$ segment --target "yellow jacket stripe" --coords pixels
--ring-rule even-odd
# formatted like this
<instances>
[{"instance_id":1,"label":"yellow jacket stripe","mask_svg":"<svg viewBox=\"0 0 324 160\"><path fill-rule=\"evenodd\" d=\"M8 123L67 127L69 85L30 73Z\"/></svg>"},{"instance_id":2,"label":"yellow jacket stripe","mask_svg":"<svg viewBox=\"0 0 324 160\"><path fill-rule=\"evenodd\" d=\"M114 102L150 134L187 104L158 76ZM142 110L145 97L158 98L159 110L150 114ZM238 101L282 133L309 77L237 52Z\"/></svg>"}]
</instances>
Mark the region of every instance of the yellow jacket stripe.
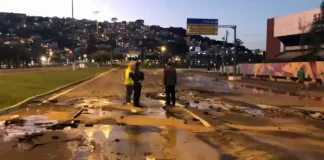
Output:
<instances>
[{"instance_id":1,"label":"yellow jacket stripe","mask_svg":"<svg viewBox=\"0 0 324 160\"><path fill-rule=\"evenodd\" d=\"M128 67L125 71L125 85L133 85L134 82L133 81L129 76L129 75L132 71L132 69Z\"/></svg>"}]
</instances>

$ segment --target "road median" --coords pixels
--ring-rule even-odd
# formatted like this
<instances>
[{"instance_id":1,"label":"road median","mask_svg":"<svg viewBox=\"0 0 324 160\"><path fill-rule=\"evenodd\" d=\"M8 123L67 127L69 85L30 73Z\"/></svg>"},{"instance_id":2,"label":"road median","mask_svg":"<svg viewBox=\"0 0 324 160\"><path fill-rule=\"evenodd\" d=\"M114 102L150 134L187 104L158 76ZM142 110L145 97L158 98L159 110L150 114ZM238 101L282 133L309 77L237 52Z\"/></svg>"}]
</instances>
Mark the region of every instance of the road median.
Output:
<instances>
[{"instance_id":1,"label":"road median","mask_svg":"<svg viewBox=\"0 0 324 160\"><path fill-rule=\"evenodd\" d=\"M23 107L30 102L34 100L60 91L67 88L89 80L111 69L111 68L106 67L100 68L92 68L82 69L74 71L65 71L49 73L38 74L36 73L32 74L16 75L10 75L3 77L0 81L0 85L3 87L0 91L0 114L4 114L16 109Z\"/></svg>"}]
</instances>

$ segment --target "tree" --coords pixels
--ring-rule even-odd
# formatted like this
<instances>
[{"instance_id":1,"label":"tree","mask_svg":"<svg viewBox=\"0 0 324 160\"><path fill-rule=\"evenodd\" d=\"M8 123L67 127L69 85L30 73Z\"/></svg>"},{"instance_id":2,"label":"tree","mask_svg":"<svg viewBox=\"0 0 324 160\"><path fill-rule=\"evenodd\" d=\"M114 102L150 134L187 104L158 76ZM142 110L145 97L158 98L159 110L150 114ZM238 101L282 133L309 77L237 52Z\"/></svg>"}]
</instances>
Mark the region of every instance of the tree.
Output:
<instances>
[{"instance_id":1,"label":"tree","mask_svg":"<svg viewBox=\"0 0 324 160\"><path fill-rule=\"evenodd\" d=\"M97 47L98 41L96 37L96 35L92 34L88 36L90 37L89 38L87 42L87 54L91 54L97 52Z\"/></svg>"},{"instance_id":2,"label":"tree","mask_svg":"<svg viewBox=\"0 0 324 160\"><path fill-rule=\"evenodd\" d=\"M39 65L40 64L40 60L39 62L41 56L46 54L46 49L42 47L39 43L33 43L31 47L31 51L30 51L31 53L30 54L32 58L36 60L36 63L37 61Z\"/></svg>"},{"instance_id":3,"label":"tree","mask_svg":"<svg viewBox=\"0 0 324 160\"><path fill-rule=\"evenodd\" d=\"M237 46L242 46L244 42L240 39L236 39L236 42Z\"/></svg>"},{"instance_id":4,"label":"tree","mask_svg":"<svg viewBox=\"0 0 324 160\"><path fill-rule=\"evenodd\" d=\"M109 60L110 59L110 55L109 52L101 50L96 52L91 55L90 54L91 59L93 59L101 65L105 62Z\"/></svg>"}]
</instances>

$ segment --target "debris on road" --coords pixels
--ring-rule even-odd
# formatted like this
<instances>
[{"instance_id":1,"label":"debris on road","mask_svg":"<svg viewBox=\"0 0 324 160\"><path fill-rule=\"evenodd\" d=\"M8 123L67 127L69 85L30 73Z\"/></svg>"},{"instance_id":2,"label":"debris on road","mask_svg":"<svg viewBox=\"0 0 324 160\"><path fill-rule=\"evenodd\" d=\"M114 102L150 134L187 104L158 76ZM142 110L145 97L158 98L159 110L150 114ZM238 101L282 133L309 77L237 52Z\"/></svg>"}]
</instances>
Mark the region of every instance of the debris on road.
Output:
<instances>
[{"instance_id":1,"label":"debris on road","mask_svg":"<svg viewBox=\"0 0 324 160\"><path fill-rule=\"evenodd\" d=\"M85 124L85 127L93 127L93 124Z\"/></svg>"},{"instance_id":2,"label":"debris on road","mask_svg":"<svg viewBox=\"0 0 324 160\"><path fill-rule=\"evenodd\" d=\"M6 128L7 127L10 125L23 126L25 124L26 120L18 118L15 118L11 119L5 120L4 124Z\"/></svg>"},{"instance_id":3,"label":"debris on road","mask_svg":"<svg viewBox=\"0 0 324 160\"><path fill-rule=\"evenodd\" d=\"M324 117L321 113L317 112L316 113L310 114L308 114L312 117L311 118L319 120L324 120Z\"/></svg>"},{"instance_id":4,"label":"debris on road","mask_svg":"<svg viewBox=\"0 0 324 160\"><path fill-rule=\"evenodd\" d=\"M58 100L56 99L52 99L47 102L51 103L58 103Z\"/></svg>"}]
</instances>

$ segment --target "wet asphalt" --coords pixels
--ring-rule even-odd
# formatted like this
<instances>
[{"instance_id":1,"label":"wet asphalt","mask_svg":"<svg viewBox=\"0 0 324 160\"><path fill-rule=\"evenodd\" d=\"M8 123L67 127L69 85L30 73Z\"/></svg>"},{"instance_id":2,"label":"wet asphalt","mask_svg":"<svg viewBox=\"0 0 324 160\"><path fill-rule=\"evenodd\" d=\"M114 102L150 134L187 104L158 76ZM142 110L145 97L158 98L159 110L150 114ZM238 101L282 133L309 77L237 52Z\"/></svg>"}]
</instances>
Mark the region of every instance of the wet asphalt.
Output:
<instances>
[{"instance_id":1,"label":"wet asphalt","mask_svg":"<svg viewBox=\"0 0 324 160\"><path fill-rule=\"evenodd\" d=\"M283 90L258 88L219 80L202 74L179 71L179 83L177 89L177 96L179 104L207 121L213 127L207 127L180 108L172 109L162 109L164 97L162 82L162 70L145 70L146 78L143 84L143 93L141 99L144 109L135 108L129 105L123 104L125 91L123 83L123 69L114 69L98 78L72 89L67 89L61 94L53 94L35 101L24 108L0 117L0 147L0 159L17 160L27 157L35 159L72 159L81 160L104 159L137 160L148 159L205 160L230 159L321 159L324 155L323 150L324 130L322 106L323 101L306 95L288 94ZM10 120L11 124L6 124L4 120Z\"/></svg>"},{"instance_id":2,"label":"wet asphalt","mask_svg":"<svg viewBox=\"0 0 324 160\"><path fill-rule=\"evenodd\" d=\"M181 120L167 116L166 112L162 108L162 101L146 97L144 92L142 97L142 101L145 108L140 109L127 105L123 104L125 91L123 83L123 69L115 69L97 78L72 90L68 89L62 92L66 94L55 94L44 97L29 104L28 107L21 109L0 117L0 120L8 120L5 122L11 122L9 125L4 123L0 125L2 149L0 149L0 157L10 160L18 160L27 156L33 159L74 159L78 160L89 159L127 159L131 160L152 159L183 159L187 160L204 159L220 159L220 152L216 149L203 142L195 137L195 132L208 132L212 129L207 128L196 122L189 123L185 123ZM162 87L159 79L148 79L144 84L152 87L147 87L143 92L147 90L155 90ZM38 138L33 138L34 134L43 134ZM153 76L156 74L148 72L147 77ZM56 98L46 102L46 100L55 96ZM21 120L21 124L14 121L18 119ZM60 148L60 153L57 152L57 148ZM44 154L45 150L49 154Z\"/></svg>"}]
</instances>

